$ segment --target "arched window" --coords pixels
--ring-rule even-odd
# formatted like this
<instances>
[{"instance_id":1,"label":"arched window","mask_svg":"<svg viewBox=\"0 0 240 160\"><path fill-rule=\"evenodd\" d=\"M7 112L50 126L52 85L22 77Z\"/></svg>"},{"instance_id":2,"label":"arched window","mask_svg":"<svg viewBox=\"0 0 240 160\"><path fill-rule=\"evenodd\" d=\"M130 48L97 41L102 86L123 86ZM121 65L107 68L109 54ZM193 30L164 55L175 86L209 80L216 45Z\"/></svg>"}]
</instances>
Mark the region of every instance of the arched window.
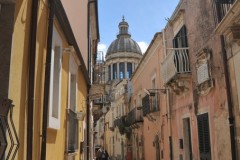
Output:
<instances>
[{"instance_id":1,"label":"arched window","mask_svg":"<svg viewBox=\"0 0 240 160\"><path fill-rule=\"evenodd\" d=\"M108 68L108 80L111 80L111 65L109 65Z\"/></svg>"},{"instance_id":2,"label":"arched window","mask_svg":"<svg viewBox=\"0 0 240 160\"><path fill-rule=\"evenodd\" d=\"M119 78L122 79L125 77L124 70L124 63L122 62L120 63L119 64Z\"/></svg>"},{"instance_id":3,"label":"arched window","mask_svg":"<svg viewBox=\"0 0 240 160\"><path fill-rule=\"evenodd\" d=\"M113 79L117 79L117 64L115 62L113 65L113 74L112 72L113 76Z\"/></svg>"},{"instance_id":4,"label":"arched window","mask_svg":"<svg viewBox=\"0 0 240 160\"><path fill-rule=\"evenodd\" d=\"M127 73L126 77L127 79L131 78L132 74L132 63L127 63Z\"/></svg>"}]
</instances>

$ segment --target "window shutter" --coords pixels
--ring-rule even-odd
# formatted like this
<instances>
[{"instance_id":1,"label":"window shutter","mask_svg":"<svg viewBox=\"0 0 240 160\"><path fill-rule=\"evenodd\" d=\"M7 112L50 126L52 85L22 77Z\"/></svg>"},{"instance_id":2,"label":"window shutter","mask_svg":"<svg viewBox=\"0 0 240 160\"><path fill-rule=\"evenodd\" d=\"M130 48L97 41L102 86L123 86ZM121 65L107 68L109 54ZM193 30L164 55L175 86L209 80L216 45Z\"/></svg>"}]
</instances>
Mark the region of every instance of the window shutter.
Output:
<instances>
[{"instance_id":1,"label":"window shutter","mask_svg":"<svg viewBox=\"0 0 240 160\"><path fill-rule=\"evenodd\" d=\"M187 38L187 30L185 24L182 29L182 36L181 34L182 38L182 47L185 48L183 47L188 47Z\"/></svg>"},{"instance_id":2,"label":"window shutter","mask_svg":"<svg viewBox=\"0 0 240 160\"><path fill-rule=\"evenodd\" d=\"M208 115L207 113L205 114L199 115L197 119L198 119L198 131L199 143L200 159L204 159L209 160L211 159L211 152L210 145L210 141L209 124Z\"/></svg>"},{"instance_id":3,"label":"window shutter","mask_svg":"<svg viewBox=\"0 0 240 160\"><path fill-rule=\"evenodd\" d=\"M216 3L223 4L231 4L235 1L233 0L215 0Z\"/></svg>"},{"instance_id":4,"label":"window shutter","mask_svg":"<svg viewBox=\"0 0 240 160\"><path fill-rule=\"evenodd\" d=\"M173 40L173 48L178 48L177 38L176 36Z\"/></svg>"},{"instance_id":5,"label":"window shutter","mask_svg":"<svg viewBox=\"0 0 240 160\"><path fill-rule=\"evenodd\" d=\"M146 95L142 100L142 104L143 116L146 116L150 111L150 100L149 95Z\"/></svg>"},{"instance_id":6,"label":"window shutter","mask_svg":"<svg viewBox=\"0 0 240 160\"><path fill-rule=\"evenodd\" d=\"M183 48L188 47L187 38L187 30L185 25L184 25L177 34L174 38L173 41L173 48Z\"/></svg>"}]
</instances>

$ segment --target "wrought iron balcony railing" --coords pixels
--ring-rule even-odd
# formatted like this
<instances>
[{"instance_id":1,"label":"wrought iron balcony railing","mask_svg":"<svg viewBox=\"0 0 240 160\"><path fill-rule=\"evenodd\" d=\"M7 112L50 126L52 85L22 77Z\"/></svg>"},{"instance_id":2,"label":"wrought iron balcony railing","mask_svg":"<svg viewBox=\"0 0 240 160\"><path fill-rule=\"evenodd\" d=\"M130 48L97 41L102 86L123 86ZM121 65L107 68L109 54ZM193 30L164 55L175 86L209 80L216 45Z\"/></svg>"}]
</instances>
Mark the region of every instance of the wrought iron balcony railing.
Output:
<instances>
[{"instance_id":1,"label":"wrought iron balcony railing","mask_svg":"<svg viewBox=\"0 0 240 160\"><path fill-rule=\"evenodd\" d=\"M220 23L225 16L233 5L236 0L212 0L213 2L213 11L216 24Z\"/></svg>"},{"instance_id":2,"label":"wrought iron balcony railing","mask_svg":"<svg viewBox=\"0 0 240 160\"><path fill-rule=\"evenodd\" d=\"M13 107L12 100L8 99L0 99L0 141L0 159L15 159L15 157L19 148L19 141L15 127L12 117L13 111Z\"/></svg>"},{"instance_id":3,"label":"wrought iron balcony railing","mask_svg":"<svg viewBox=\"0 0 240 160\"><path fill-rule=\"evenodd\" d=\"M126 122L125 120L125 116L124 118L123 116L118 118L114 121L114 125L115 127L120 126L124 126Z\"/></svg>"},{"instance_id":4,"label":"wrought iron balcony railing","mask_svg":"<svg viewBox=\"0 0 240 160\"><path fill-rule=\"evenodd\" d=\"M161 73L163 81L166 84L178 74L185 74L190 73L190 62L188 52L188 48L174 48L170 49L167 49L167 55L162 63L161 68Z\"/></svg>"},{"instance_id":5,"label":"wrought iron balcony railing","mask_svg":"<svg viewBox=\"0 0 240 160\"><path fill-rule=\"evenodd\" d=\"M155 96L145 95L147 96L143 97L142 102L142 106L143 116L147 116L146 115L154 112L158 112L160 110L159 103L159 95L157 94L153 95Z\"/></svg>"},{"instance_id":6,"label":"wrought iron balcony railing","mask_svg":"<svg viewBox=\"0 0 240 160\"><path fill-rule=\"evenodd\" d=\"M135 108L131 110L128 114L127 120L130 126L131 125L132 125L136 123L140 123L143 122L143 113L141 108L139 107L135 107Z\"/></svg>"}]
</instances>

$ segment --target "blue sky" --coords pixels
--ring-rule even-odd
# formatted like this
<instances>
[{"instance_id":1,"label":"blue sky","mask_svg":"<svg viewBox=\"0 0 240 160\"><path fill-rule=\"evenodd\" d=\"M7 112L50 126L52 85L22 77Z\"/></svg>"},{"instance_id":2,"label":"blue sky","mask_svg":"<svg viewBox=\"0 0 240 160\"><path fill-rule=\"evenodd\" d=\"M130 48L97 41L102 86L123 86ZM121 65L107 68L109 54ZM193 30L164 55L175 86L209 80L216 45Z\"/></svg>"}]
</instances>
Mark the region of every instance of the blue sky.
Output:
<instances>
[{"instance_id":1,"label":"blue sky","mask_svg":"<svg viewBox=\"0 0 240 160\"><path fill-rule=\"evenodd\" d=\"M100 40L98 50L105 52L113 40L115 40L118 32L118 25L122 20L122 16L124 15L126 21L129 25L129 31L131 34L131 38L137 42L140 46L143 52L145 52L155 33L160 31L164 28L167 23L166 18L170 18L179 1L180 0L98 0L98 8L99 24Z\"/></svg>"}]
</instances>

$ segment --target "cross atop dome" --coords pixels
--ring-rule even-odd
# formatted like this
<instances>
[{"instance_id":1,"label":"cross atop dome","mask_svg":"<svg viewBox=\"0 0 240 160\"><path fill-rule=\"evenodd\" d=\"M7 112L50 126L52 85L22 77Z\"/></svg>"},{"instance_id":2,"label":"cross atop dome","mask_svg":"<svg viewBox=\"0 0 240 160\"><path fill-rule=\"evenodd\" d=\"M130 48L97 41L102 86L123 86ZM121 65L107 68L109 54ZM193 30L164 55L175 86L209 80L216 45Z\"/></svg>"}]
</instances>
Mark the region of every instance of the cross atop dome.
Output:
<instances>
[{"instance_id":1,"label":"cross atop dome","mask_svg":"<svg viewBox=\"0 0 240 160\"><path fill-rule=\"evenodd\" d=\"M118 27L119 25L119 32L118 36L124 36L131 37L131 36L128 31L129 24L128 26L128 24L125 20L125 18L123 14L122 21L119 23Z\"/></svg>"}]
</instances>

